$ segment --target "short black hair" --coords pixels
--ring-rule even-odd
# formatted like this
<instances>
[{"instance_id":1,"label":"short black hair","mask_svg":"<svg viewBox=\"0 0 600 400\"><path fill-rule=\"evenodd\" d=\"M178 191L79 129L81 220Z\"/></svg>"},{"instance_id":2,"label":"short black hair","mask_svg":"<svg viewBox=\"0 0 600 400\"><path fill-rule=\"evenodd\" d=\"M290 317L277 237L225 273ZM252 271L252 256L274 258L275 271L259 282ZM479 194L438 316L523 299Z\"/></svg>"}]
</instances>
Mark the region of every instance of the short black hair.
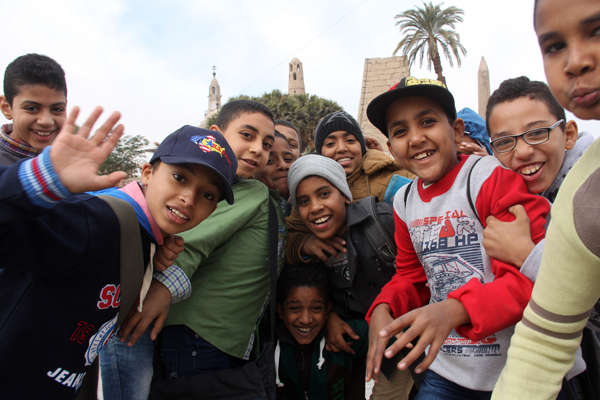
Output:
<instances>
[{"instance_id":1,"label":"short black hair","mask_svg":"<svg viewBox=\"0 0 600 400\"><path fill-rule=\"evenodd\" d=\"M12 106L14 97L18 95L21 87L26 85L43 84L50 88L64 93L66 99L67 93L67 89L64 69L54 60L47 56L38 54L30 53L17 58L8 65L5 71L4 80L4 95L8 103Z\"/></svg>"},{"instance_id":2,"label":"short black hair","mask_svg":"<svg viewBox=\"0 0 600 400\"><path fill-rule=\"evenodd\" d=\"M552 115L558 120L562 119L566 121L566 115L564 110L552 94L547 84L540 81L532 81L524 76L506 80L502 82L497 90L493 92L488 101L486 112L486 128L491 138L492 135L489 125L489 120L494 108L499 104L505 102L509 102L524 97L534 100L538 100L545 104Z\"/></svg>"},{"instance_id":3,"label":"short black hair","mask_svg":"<svg viewBox=\"0 0 600 400\"><path fill-rule=\"evenodd\" d=\"M304 146L302 140L301 135L297 127L292 123L288 121L279 119L274 121L275 125L279 125L288 127L294 130L296 133L298 137L299 147L299 151L302 152Z\"/></svg>"},{"instance_id":4,"label":"short black hair","mask_svg":"<svg viewBox=\"0 0 600 400\"><path fill-rule=\"evenodd\" d=\"M320 292L327 303L330 299L330 280L329 273L326 266L320 263L311 264L294 264L285 266L278 280L277 295L277 302L283 304L293 290L299 287L307 287L316 288Z\"/></svg>"},{"instance_id":5,"label":"short black hair","mask_svg":"<svg viewBox=\"0 0 600 400\"><path fill-rule=\"evenodd\" d=\"M291 147L289 142L286 136L279 132L280 131L275 130L275 135L273 136L278 137L284 139L286 143L287 143L291 151Z\"/></svg>"},{"instance_id":6,"label":"short black hair","mask_svg":"<svg viewBox=\"0 0 600 400\"><path fill-rule=\"evenodd\" d=\"M252 113L261 113L274 122L274 117L272 112L265 104L250 100L235 100L225 104L220 111L215 124L223 131L225 131L231 122L238 118L245 113L251 114Z\"/></svg>"}]
</instances>

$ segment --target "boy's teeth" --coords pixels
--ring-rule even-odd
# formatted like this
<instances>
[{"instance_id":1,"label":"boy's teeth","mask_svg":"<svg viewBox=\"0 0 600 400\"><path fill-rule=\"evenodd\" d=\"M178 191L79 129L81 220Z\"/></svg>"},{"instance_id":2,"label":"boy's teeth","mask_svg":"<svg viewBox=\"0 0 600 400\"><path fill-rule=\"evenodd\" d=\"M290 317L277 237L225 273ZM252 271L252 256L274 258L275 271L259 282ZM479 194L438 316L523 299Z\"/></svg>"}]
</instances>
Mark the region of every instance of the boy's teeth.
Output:
<instances>
[{"instance_id":1,"label":"boy's teeth","mask_svg":"<svg viewBox=\"0 0 600 400\"><path fill-rule=\"evenodd\" d=\"M313 328L304 328L296 327L297 330L301 332L306 333L311 332Z\"/></svg>"},{"instance_id":2,"label":"boy's teeth","mask_svg":"<svg viewBox=\"0 0 600 400\"><path fill-rule=\"evenodd\" d=\"M177 210L170 207L167 208L172 212L170 213L172 213L178 217L185 220L186 220L190 219L183 214Z\"/></svg>"},{"instance_id":3,"label":"boy's teeth","mask_svg":"<svg viewBox=\"0 0 600 400\"><path fill-rule=\"evenodd\" d=\"M49 136L51 135L53 131L47 132L46 132L35 130L32 129L32 131L38 135L43 136Z\"/></svg>"},{"instance_id":4,"label":"boy's teeth","mask_svg":"<svg viewBox=\"0 0 600 400\"><path fill-rule=\"evenodd\" d=\"M331 218L329 217L322 217L324 218L320 218L314 221L315 224L322 224L326 222Z\"/></svg>"},{"instance_id":5,"label":"boy's teeth","mask_svg":"<svg viewBox=\"0 0 600 400\"><path fill-rule=\"evenodd\" d=\"M339 158L338 163L350 161L352 159L348 158L342 158L344 159L340 159Z\"/></svg>"},{"instance_id":6,"label":"boy's teeth","mask_svg":"<svg viewBox=\"0 0 600 400\"><path fill-rule=\"evenodd\" d=\"M541 168L542 164L535 164L537 165L528 166L521 169L520 170L519 172L526 175L530 175L535 173Z\"/></svg>"},{"instance_id":7,"label":"boy's teeth","mask_svg":"<svg viewBox=\"0 0 600 400\"><path fill-rule=\"evenodd\" d=\"M428 151L426 152L425 152L418 154L413 157L414 159L419 160L425 158L434 153L434 151Z\"/></svg>"}]
</instances>

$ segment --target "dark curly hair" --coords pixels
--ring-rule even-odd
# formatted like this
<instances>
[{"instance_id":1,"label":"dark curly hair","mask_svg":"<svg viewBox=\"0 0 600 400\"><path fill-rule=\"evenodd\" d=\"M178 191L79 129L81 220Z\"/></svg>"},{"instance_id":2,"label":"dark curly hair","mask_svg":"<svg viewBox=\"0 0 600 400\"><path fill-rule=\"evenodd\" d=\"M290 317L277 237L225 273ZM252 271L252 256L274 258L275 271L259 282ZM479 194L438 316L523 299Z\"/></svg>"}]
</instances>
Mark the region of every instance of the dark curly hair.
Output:
<instances>
[{"instance_id":1,"label":"dark curly hair","mask_svg":"<svg viewBox=\"0 0 600 400\"><path fill-rule=\"evenodd\" d=\"M17 58L6 67L4 78L4 95L8 103L12 106L14 97L18 95L21 87L27 85L41 84L64 93L66 99L67 93L67 87L65 77L65 73L61 66L54 60L48 56L31 53L21 56Z\"/></svg>"},{"instance_id":2,"label":"dark curly hair","mask_svg":"<svg viewBox=\"0 0 600 400\"><path fill-rule=\"evenodd\" d=\"M539 100L545 104L552 115L558 120L562 119L566 121L565 111L551 93L550 89L546 83L539 81L532 81L524 76L506 80L502 82L497 90L493 92L489 99L486 110L486 128L491 138L492 134L489 125L489 120L494 108L500 103L512 101L522 97L526 97L533 100ZM561 127L563 129L564 123Z\"/></svg>"},{"instance_id":3,"label":"dark curly hair","mask_svg":"<svg viewBox=\"0 0 600 400\"><path fill-rule=\"evenodd\" d=\"M327 303L330 299L330 277L326 267L322 264L295 264L285 266L278 280L276 301L281 304L285 302L291 291L299 287L313 287L320 291Z\"/></svg>"}]
</instances>

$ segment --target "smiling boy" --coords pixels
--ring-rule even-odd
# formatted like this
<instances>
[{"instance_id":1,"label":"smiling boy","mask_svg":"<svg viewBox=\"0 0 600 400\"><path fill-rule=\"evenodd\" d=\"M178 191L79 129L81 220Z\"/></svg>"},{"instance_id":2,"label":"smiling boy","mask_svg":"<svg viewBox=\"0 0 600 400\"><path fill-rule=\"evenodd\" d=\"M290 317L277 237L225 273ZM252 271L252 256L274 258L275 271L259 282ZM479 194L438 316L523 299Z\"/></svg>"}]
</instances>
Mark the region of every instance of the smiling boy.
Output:
<instances>
[{"instance_id":1,"label":"smiling boy","mask_svg":"<svg viewBox=\"0 0 600 400\"><path fill-rule=\"evenodd\" d=\"M456 145L461 142L465 124L457 117L452 95L441 82L407 77L371 102L367 110L368 119L389 137L388 147L398 162L418 177L411 184L400 189L394 200L397 245L396 274L382 290L369 311L370 333L379 340L370 346L367 367L367 378L379 373L379 363L390 335L399 335L399 339L384 353L390 358L415 338L421 336L413 349L399 364L399 369L405 369L430 345L430 349L424 361L416 367L416 373L426 373L417 398L444 398L452 393L459 398L489 398L495 381L504 363L513 325L520 319L533 285L516 267L487 257L481 243L484 220L491 214L503 221L514 218L506 209L519 201L531 215L531 230L535 243L543 238L545 219L550 207L547 201L528 192L524 182L516 173L504 168L493 157L457 156Z\"/></svg>"},{"instance_id":2,"label":"smiling boy","mask_svg":"<svg viewBox=\"0 0 600 400\"><path fill-rule=\"evenodd\" d=\"M4 124L0 129L0 165L8 166L23 158L36 156L46 147L51 145L66 119L67 91L64 71L57 62L46 56L35 54L27 54L16 59L7 66L4 77L4 95L0 96L0 109L7 120L12 120L13 124Z\"/></svg>"},{"instance_id":3,"label":"smiling boy","mask_svg":"<svg viewBox=\"0 0 600 400\"><path fill-rule=\"evenodd\" d=\"M598 326L598 311L593 309L600 296L600 254L598 250L599 214L598 206L600 155L600 143L595 141L572 168L562 184L552 209L552 215L540 268L530 303L526 309L522 320L517 326L512 340L507 363L494 390L494 399L532 398L537 399L554 399L560 389L563 378L573 364L575 353L581 342L583 329L589 317ZM593 0L566 2L551 0L536 0L534 11L534 25L542 55L548 85L561 106L574 113L577 118L600 120L600 3Z\"/></svg>"},{"instance_id":4,"label":"smiling boy","mask_svg":"<svg viewBox=\"0 0 600 400\"><path fill-rule=\"evenodd\" d=\"M272 112L265 106L254 101L240 100L224 104L215 125L209 128L222 133L235 153L238 163L236 183L232 186L236 200L235 207L220 206L202 226L180 235L185 239L185 246L176 263L190 278L193 292L189 298L172 306L159 342L166 375L169 379L242 366L254 355L257 327L268 299L269 284L268 251L268 217L269 201L276 206L281 198L276 191L270 191L263 183L248 178L257 173L266 165L274 140L275 131ZM286 232L282 211L277 207L279 223L279 262L282 266Z\"/></svg>"},{"instance_id":5,"label":"smiling boy","mask_svg":"<svg viewBox=\"0 0 600 400\"><path fill-rule=\"evenodd\" d=\"M274 142L269 152L269 157L265 167L253 177L262 182L271 190L278 190L282 198L287 201L290 195L288 185L288 170L296 159L292 148L286 136L275 130Z\"/></svg>"},{"instance_id":6,"label":"smiling boy","mask_svg":"<svg viewBox=\"0 0 600 400\"><path fill-rule=\"evenodd\" d=\"M97 171L124 132L122 124L112 130L121 115L114 113L89 140L93 125L102 111L99 106L77 132L73 134L78 108L74 108L52 147L45 148L38 157L21 161L10 167L0 167L0 252L3 262L0 272L0 296L4 305L0 317L0 357L4 360L28 359L17 367L7 362L0 363L3 396L10 398L74 398L90 365L114 328L118 312L130 312L120 309L120 224L111 206L95 195L74 193L111 187L125 175L121 171L98 177ZM223 154L207 153L190 139L209 131L187 126L173 133L158 147L151 164L143 165L143 188L134 182L121 190L111 188L100 193L124 200L131 205L139 223L144 264L137 267L151 271L151 248L162 243L164 237L194 227L213 212L221 198L234 202L230 186L236 166L225 161L225 155L234 156L222 136L215 139L224 149ZM186 278L175 266L156 276L149 289L161 291L168 298L187 295L169 287L169 278Z\"/></svg>"},{"instance_id":7,"label":"smiling boy","mask_svg":"<svg viewBox=\"0 0 600 400\"><path fill-rule=\"evenodd\" d=\"M276 361L277 368L278 397L287 400L300 400L308 398L318 400L333 399L364 400L364 391L352 390L352 372L353 362L357 357L364 356L367 350L367 334L365 326L353 325L362 338L355 341L356 354L328 351L324 350L324 341L325 325L332 306L330 298L329 275L325 267L320 264L299 264L286 266L278 281L276 309L282 322L277 332L278 357Z\"/></svg>"}]
</instances>

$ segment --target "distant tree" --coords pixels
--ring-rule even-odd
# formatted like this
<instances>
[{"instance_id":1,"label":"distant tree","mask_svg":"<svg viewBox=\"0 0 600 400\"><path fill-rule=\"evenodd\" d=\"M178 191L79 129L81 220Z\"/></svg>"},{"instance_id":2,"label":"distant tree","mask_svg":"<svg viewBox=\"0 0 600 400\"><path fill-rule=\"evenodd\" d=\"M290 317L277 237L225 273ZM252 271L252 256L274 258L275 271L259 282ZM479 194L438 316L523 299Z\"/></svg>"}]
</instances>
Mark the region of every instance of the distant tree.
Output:
<instances>
[{"instance_id":1,"label":"distant tree","mask_svg":"<svg viewBox=\"0 0 600 400\"><path fill-rule=\"evenodd\" d=\"M150 143L147 139L140 135L130 136L132 135L126 135L120 139L116 147L101 167L99 171L99 175L106 175L112 172L119 171L123 171L127 173L128 177L138 177L141 171L140 165L145 161L144 154L145 148Z\"/></svg>"},{"instance_id":2,"label":"distant tree","mask_svg":"<svg viewBox=\"0 0 600 400\"><path fill-rule=\"evenodd\" d=\"M334 101L317 96L308 94L296 95L291 95L284 93L277 89L258 97L254 97L242 95L228 99L228 102L236 100L251 100L259 102L269 107L273 112L275 119L282 119L290 122L297 126L301 134L301 138L307 150L314 150L314 131L320 120L330 113L343 109ZM215 114L207 120L207 127L214 125L219 114Z\"/></svg>"},{"instance_id":3,"label":"distant tree","mask_svg":"<svg viewBox=\"0 0 600 400\"><path fill-rule=\"evenodd\" d=\"M441 64L440 49L452 68L454 64L453 55L456 59L457 67L461 66L460 52L465 56L467 52L460 42L460 35L455 31L457 23L463 22L464 11L454 6L442 9L443 2L434 6L431 2L427 4L423 2L424 8L411 9L395 16L396 26L400 26L400 32L405 35L396 48L393 54L396 55L402 48L402 54L407 57L410 67L419 56L420 61L419 66L422 67L425 56L427 61L427 69L431 70L432 65L439 81L446 83Z\"/></svg>"}]
</instances>

